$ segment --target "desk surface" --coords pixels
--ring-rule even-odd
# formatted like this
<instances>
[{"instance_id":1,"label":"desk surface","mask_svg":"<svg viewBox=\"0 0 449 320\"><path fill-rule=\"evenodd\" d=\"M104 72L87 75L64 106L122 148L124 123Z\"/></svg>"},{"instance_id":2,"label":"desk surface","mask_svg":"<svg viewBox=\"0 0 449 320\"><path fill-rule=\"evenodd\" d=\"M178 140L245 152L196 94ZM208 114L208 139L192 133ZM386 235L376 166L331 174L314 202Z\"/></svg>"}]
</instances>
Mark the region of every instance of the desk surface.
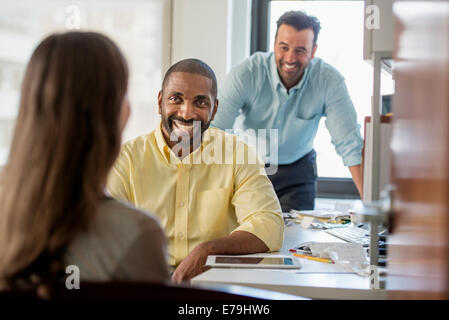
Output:
<instances>
[{"instance_id":1,"label":"desk surface","mask_svg":"<svg viewBox=\"0 0 449 320\"><path fill-rule=\"evenodd\" d=\"M305 297L323 299L386 299L386 290L376 290L370 289L369 279L338 268L336 265L313 261L305 259L300 259L302 265L301 269L295 270L263 269L213 268L199 275L192 279L192 284L207 284L211 283L240 285L286 293ZM301 243L309 241L334 242L343 242L321 230L302 229L299 224L291 224L285 228L284 244L280 252L272 253L266 255L289 254L289 249L294 247Z\"/></svg>"}]
</instances>

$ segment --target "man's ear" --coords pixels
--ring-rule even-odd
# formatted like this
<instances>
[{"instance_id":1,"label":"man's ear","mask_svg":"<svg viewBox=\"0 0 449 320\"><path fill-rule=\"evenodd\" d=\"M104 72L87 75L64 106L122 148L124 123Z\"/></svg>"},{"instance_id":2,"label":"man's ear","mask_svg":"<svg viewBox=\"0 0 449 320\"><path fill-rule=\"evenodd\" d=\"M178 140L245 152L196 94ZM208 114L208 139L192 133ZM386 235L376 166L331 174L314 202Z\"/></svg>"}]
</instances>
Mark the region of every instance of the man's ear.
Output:
<instances>
[{"instance_id":1,"label":"man's ear","mask_svg":"<svg viewBox=\"0 0 449 320\"><path fill-rule=\"evenodd\" d=\"M312 51L311 58L312 60L314 58L316 50L317 50L318 45L316 44L315 44Z\"/></svg>"},{"instance_id":2,"label":"man's ear","mask_svg":"<svg viewBox=\"0 0 449 320\"><path fill-rule=\"evenodd\" d=\"M219 103L218 99L216 99L214 104L212 116L210 121L214 120L215 115L218 109L218 105Z\"/></svg>"},{"instance_id":3,"label":"man's ear","mask_svg":"<svg viewBox=\"0 0 449 320\"><path fill-rule=\"evenodd\" d=\"M162 99L163 93L161 89L158 94L158 113L161 114L162 104Z\"/></svg>"}]
</instances>

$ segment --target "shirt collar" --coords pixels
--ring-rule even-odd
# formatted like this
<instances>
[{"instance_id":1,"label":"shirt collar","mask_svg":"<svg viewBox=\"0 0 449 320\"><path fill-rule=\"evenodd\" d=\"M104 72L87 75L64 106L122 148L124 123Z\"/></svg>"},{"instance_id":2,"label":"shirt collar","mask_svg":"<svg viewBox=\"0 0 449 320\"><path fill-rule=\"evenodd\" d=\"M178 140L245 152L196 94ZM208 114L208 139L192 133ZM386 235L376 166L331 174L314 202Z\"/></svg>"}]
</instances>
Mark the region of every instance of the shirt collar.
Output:
<instances>
[{"instance_id":1,"label":"shirt collar","mask_svg":"<svg viewBox=\"0 0 449 320\"><path fill-rule=\"evenodd\" d=\"M155 136L157 145L160 152L166 161L170 163L170 154L171 150L168 146L166 142L164 136L163 138L162 130L161 125L162 127L162 122L160 122L155 131Z\"/></svg>"},{"instance_id":2,"label":"shirt collar","mask_svg":"<svg viewBox=\"0 0 449 320\"><path fill-rule=\"evenodd\" d=\"M173 165L188 164L188 165L201 163L201 154L204 147L204 144L211 140L210 137L210 130L209 128L203 133L201 146L199 147L183 159L179 159L178 157L171 149L167 144L164 137L162 133L162 121L161 121L155 131L155 136L157 145L159 150L165 161L169 164Z\"/></svg>"},{"instance_id":3,"label":"shirt collar","mask_svg":"<svg viewBox=\"0 0 449 320\"><path fill-rule=\"evenodd\" d=\"M271 53L270 61L271 75L273 80L272 83L273 87L275 91L279 88L277 87L282 87L286 89L280 78L277 68L274 52ZM314 59L312 59L306 69L301 79L296 85L291 88L290 87L290 92L298 90L302 88L307 81L310 70L314 61Z\"/></svg>"}]
</instances>

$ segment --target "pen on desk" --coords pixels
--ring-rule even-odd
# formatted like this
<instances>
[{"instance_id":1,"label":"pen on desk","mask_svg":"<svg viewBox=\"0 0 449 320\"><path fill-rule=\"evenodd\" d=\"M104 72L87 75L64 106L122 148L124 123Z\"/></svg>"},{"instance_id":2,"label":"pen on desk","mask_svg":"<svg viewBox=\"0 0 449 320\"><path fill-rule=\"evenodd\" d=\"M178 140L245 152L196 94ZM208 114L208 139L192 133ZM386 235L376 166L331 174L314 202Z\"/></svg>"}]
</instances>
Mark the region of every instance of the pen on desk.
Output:
<instances>
[{"instance_id":1,"label":"pen on desk","mask_svg":"<svg viewBox=\"0 0 449 320\"><path fill-rule=\"evenodd\" d=\"M289 249L290 252L295 253L308 255L312 253L311 252L310 250L294 249Z\"/></svg>"},{"instance_id":2,"label":"pen on desk","mask_svg":"<svg viewBox=\"0 0 449 320\"><path fill-rule=\"evenodd\" d=\"M298 257L307 259L311 260L316 261L327 263L333 263L331 259L319 258L305 255L294 253L292 253L292 255Z\"/></svg>"}]
</instances>

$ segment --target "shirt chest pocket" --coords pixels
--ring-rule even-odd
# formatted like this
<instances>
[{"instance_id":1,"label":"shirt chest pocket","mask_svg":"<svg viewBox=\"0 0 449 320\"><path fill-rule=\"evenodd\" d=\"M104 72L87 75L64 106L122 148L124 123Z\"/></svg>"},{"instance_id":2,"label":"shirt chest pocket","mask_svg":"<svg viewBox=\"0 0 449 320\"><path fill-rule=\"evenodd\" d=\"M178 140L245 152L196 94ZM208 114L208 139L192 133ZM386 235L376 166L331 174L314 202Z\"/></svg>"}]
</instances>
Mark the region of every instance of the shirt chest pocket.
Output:
<instances>
[{"instance_id":1,"label":"shirt chest pocket","mask_svg":"<svg viewBox=\"0 0 449 320\"><path fill-rule=\"evenodd\" d=\"M315 98L314 98L309 95L302 95L295 103L296 106L295 111L295 115L297 119L302 120L314 120L318 117L320 117L323 112L323 103Z\"/></svg>"},{"instance_id":2,"label":"shirt chest pocket","mask_svg":"<svg viewBox=\"0 0 449 320\"><path fill-rule=\"evenodd\" d=\"M198 219L195 219L197 223L193 227L198 229L199 233L203 236L218 237L227 235L229 231L229 215L231 203L231 196L232 188L219 188L204 191L197 193L196 198L195 209L194 209Z\"/></svg>"}]
</instances>

